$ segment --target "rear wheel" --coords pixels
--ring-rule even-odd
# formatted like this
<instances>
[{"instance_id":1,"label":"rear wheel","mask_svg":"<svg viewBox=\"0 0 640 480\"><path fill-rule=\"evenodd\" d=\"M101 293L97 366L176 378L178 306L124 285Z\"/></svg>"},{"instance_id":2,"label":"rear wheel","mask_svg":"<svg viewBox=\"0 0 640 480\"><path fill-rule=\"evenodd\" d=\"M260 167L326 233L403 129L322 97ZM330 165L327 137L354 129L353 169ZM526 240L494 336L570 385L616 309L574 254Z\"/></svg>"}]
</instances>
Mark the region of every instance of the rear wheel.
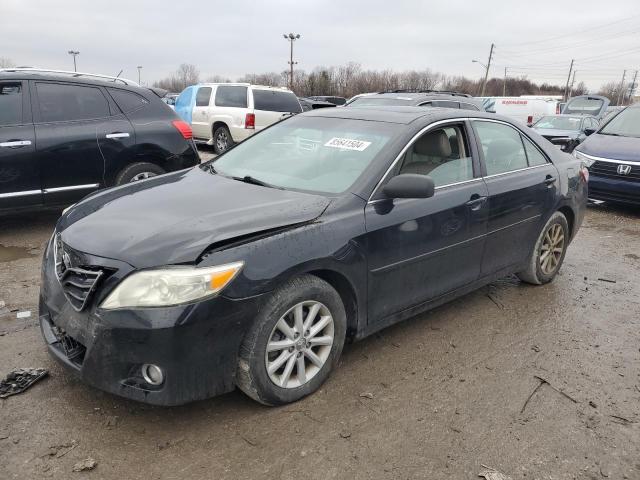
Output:
<instances>
[{"instance_id":1,"label":"rear wheel","mask_svg":"<svg viewBox=\"0 0 640 480\"><path fill-rule=\"evenodd\" d=\"M226 126L218 126L213 133L213 144L215 153L219 155L225 152L233 146L233 140L229 131Z\"/></svg>"},{"instance_id":2,"label":"rear wheel","mask_svg":"<svg viewBox=\"0 0 640 480\"><path fill-rule=\"evenodd\" d=\"M553 280L557 274L563 262L569 241L569 229L566 217L560 212L555 212L544 226L530 256L527 268L517 274L522 281L533 284L544 284Z\"/></svg>"},{"instance_id":3,"label":"rear wheel","mask_svg":"<svg viewBox=\"0 0 640 480\"><path fill-rule=\"evenodd\" d=\"M346 329L346 314L340 296L328 283L313 275L304 275L288 282L273 293L247 333L240 349L236 379L238 387L252 398L266 405L280 405L296 401L312 393L322 385L339 358L343 347Z\"/></svg>"},{"instance_id":4,"label":"rear wheel","mask_svg":"<svg viewBox=\"0 0 640 480\"><path fill-rule=\"evenodd\" d=\"M149 178L166 173L164 169L157 165L149 162L138 162L127 166L117 176L115 183L117 186Z\"/></svg>"}]
</instances>

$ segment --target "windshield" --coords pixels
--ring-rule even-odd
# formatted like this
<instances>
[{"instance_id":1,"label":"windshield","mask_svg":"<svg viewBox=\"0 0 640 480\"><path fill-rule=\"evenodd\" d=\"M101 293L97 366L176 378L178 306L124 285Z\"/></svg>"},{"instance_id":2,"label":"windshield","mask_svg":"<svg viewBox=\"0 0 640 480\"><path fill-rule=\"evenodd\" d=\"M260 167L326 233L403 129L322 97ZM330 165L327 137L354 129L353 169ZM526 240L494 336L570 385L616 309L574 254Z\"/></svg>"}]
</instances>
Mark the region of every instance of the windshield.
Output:
<instances>
[{"instance_id":1,"label":"windshield","mask_svg":"<svg viewBox=\"0 0 640 480\"><path fill-rule=\"evenodd\" d=\"M331 193L343 192L349 188L397 133L401 127L394 124L348 119L299 116L291 118L275 125L249 138L212 162L216 173L240 179L263 182L271 186L289 189Z\"/></svg>"},{"instance_id":2,"label":"windshield","mask_svg":"<svg viewBox=\"0 0 640 480\"><path fill-rule=\"evenodd\" d=\"M535 128L544 129L550 129L567 130L576 131L580 130L582 118L577 116L575 117L561 117L547 116L541 118L534 126Z\"/></svg>"},{"instance_id":3,"label":"windshield","mask_svg":"<svg viewBox=\"0 0 640 480\"><path fill-rule=\"evenodd\" d=\"M604 104L604 101L600 99L578 98L575 98L567 103L563 112L561 113L569 114L573 114L580 113L596 115L600 112L601 109Z\"/></svg>"},{"instance_id":4,"label":"windshield","mask_svg":"<svg viewBox=\"0 0 640 480\"><path fill-rule=\"evenodd\" d=\"M366 96L355 99L348 106L385 106L389 105L404 106L410 106L414 104L415 100L409 97L384 97L370 96Z\"/></svg>"},{"instance_id":5,"label":"windshield","mask_svg":"<svg viewBox=\"0 0 640 480\"><path fill-rule=\"evenodd\" d=\"M634 107L636 108L628 108L621 112L610 120L598 133L608 135L615 135L629 137L640 137L640 108Z\"/></svg>"}]
</instances>

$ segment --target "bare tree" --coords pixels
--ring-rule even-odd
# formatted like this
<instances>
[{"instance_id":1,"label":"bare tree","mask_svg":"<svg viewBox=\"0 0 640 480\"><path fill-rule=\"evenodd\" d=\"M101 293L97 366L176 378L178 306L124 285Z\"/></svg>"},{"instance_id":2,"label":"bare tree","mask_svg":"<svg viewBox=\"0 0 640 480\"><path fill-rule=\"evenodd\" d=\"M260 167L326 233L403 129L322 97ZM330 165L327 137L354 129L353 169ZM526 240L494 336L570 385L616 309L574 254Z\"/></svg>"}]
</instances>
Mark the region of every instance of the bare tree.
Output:
<instances>
[{"instance_id":1,"label":"bare tree","mask_svg":"<svg viewBox=\"0 0 640 480\"><path fill-rule=\"evenodd\" d=\"M0 57L0 68L11 68L15 66L14 62L10 59L5 57Z\"/></svg>"},{"instance_id":2,"label":"bare tree","mask_svg":"<svg viewBox=\"0 0 640 480\"><path fill-rule=\"evenodd\" d=\"M208 83L231 83L231 79L227 77L225 77L221 75L214 75L207 77L205 81Z\"/></svg>"},{"instance_id":3,"label":"bare tree","mask_svg":"<svg viewBox=\"0 0 640 480\"><path fill-rule=\"evenodd\" d=\"M617 98L619 93L619 89L620 83L615 81L613 82L609 82L601 86L598 92L598 94L606 97L610 99L612 105L617 105Z\"/></svg>"},{"instance_id":4,"label":"bare tree","mask_svg":"<svg viewBox=\"0 0 640 480\"><path fill-rule=\"evenodd\" d=\"M154 82L154 87L159 87L174 92L180 92L188 86L196 84L199 82L199 72L195 66L191 64L181 64L175 72L167 78Z\"/></svg>"}]
</instances>

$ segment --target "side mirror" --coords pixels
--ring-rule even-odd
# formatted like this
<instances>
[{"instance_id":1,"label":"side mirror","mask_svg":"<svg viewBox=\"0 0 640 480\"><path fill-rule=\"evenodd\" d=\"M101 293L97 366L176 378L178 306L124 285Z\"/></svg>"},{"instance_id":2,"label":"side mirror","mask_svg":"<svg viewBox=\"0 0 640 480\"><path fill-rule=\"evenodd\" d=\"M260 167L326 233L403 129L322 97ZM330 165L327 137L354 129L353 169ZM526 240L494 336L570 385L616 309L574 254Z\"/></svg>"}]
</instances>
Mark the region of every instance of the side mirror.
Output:
<instances>
[{"instance_id":1,"label":"side mirror","mask_svg":"<svg viewBox=\"0 0 640 480\"><path fill-rule=\"evenodd\" d=\"M383 188L383 193L389 198L428 198L434 196L435 186L433 180L428 176L417 174L401 174L392 178Z\"/></svg>"},{"instance_id":2,"label":"side mirror","mask_svg":"<svg viewBox=\"0 0 640 480\"><path fill-rule=\"evenodd\" d=\"M596 129L594 128L586 128L584 131L585 135L589 136L596 132Z\"/></svg>"}]
</instances>

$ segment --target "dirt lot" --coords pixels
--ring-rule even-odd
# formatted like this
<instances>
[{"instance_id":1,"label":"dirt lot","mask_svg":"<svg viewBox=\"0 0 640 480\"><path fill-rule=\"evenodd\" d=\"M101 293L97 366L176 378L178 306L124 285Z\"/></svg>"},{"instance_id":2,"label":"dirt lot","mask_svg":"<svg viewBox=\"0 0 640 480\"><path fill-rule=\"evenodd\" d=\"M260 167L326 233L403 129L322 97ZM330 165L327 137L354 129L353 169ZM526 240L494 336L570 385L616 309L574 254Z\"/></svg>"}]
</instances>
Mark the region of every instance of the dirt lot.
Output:
<instances>
[{"instance_id":1,"label":"dirt lot","mask_svg":"<svg viewBox=\"0 0 640 480\"><path fill-rule=\"evenodd\" d=\"M320 392L301 402L282 408L264 408L237 392L178 408L159 408L131 402L94 390L66 374L47 354L36 324L40 257L57 215L49 214L0 220L0 296L9 310L31 310L31 318L16 319L16 311L0 314L0 376L17 367L46 367L51 375L23 394L0 401L0 478L71 478L130 479L134 478L291 479L364 479L377 478L472 479L488 464L515 479L640 479L640 211L591 206L585 224L568 253L560 275L552 285L531 288L510 277L427 314L421 315L346 348L340 366ZM72 473L73 465L91 456L98 464L92 472Z\"/></svg>"}]
</instances>

